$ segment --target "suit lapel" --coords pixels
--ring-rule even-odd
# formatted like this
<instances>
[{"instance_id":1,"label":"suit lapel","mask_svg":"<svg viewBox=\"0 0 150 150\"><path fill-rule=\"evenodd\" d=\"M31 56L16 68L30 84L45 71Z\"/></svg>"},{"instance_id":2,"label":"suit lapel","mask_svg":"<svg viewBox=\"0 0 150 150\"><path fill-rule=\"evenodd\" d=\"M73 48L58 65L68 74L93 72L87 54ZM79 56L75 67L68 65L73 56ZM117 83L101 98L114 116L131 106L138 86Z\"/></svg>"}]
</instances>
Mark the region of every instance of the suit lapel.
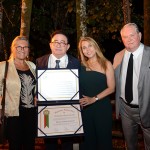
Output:
<instances>
[{"instance_id":1,"label":"suit lapel","mask_svg":"<svg viewBox=\"0 0 150 150\"><path fill-rule=\"evenodd\" d=\"M121 60L122 58L120 65L118 67L118 75L119 79L118 77L119 82L121 82L121 79L122 67L124 57L125 51L124 52L122 56L120 57L122 57Z\"/></svg>"},{"instance_id":2,"label":"suit lapel","mask_svg":"<svg viewBox=\"0 0 150 150\"><path fill-rule=\"evenodd\" d=\"M140 70L139 79L138 87L141 87L143 82L144 76L144 75L146 72L148 66L150 69L150 60L149 62L150 58L150 51L148 48L147 50L145 46L144 49L142 59Z\"/></svg>"}]
</instances>

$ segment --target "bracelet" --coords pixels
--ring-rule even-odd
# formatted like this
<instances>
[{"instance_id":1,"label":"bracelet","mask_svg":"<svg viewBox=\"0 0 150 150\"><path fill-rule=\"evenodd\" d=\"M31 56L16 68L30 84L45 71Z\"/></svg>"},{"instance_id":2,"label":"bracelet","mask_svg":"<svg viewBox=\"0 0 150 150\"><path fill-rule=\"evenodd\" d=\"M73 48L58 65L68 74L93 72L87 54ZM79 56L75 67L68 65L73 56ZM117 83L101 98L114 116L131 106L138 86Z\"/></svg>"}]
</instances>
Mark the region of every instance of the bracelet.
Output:
<instances>
[{"instance_id":1,"label":"bracelet","mask_svg":"<svg viewBox=\"0 0 150 150\"><path fill-rule=\"evenodd\" d=\"M95 99L97 102L99 99L96 94Z\"/></svg>"}]
</instances>

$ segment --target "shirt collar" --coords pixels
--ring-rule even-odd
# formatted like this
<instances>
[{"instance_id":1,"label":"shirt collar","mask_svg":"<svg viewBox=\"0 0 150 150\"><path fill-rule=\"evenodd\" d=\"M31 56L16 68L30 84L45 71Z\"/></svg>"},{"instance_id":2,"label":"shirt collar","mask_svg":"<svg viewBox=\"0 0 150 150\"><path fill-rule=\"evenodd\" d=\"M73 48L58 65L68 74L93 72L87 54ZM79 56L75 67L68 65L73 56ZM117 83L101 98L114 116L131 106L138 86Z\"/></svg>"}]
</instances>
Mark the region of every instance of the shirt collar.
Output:
<instances>
[{"instance_id":1,"label":"shirt collar","mask_svg":"<svg viewBox=\"0 0 150 150\"><path fill-rule=\"evenodd\" d=\"M66 60L67 56L67 54L66 54L62 57L60 59L56 58L52 53L51 56L50 56L53 61L57 60L61 60L59 61L64 62Z\"/></svg>"}]
</instances>

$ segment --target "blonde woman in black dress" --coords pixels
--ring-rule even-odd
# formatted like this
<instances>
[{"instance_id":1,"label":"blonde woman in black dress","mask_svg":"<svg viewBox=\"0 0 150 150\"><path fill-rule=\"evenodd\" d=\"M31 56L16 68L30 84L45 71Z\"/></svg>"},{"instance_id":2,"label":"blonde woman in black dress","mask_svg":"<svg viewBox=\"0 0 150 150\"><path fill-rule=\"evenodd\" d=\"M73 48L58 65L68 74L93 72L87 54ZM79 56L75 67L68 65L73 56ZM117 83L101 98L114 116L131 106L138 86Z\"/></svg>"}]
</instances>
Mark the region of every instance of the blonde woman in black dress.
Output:
<instances>
[{"instance_id":1,"label":"blonde woman in black dress","mask_svg":"<svg viewBox=\"0 0 150 150\"><path fill-rule=\"evenodd\" d=\"M112 148L112 110L109 95L114 92L115 88L114 70L113 69L112 65L103 55L98 45L95 40L89 37L82 37L79 42L79 50L82 66L81 65L80 76L80 90L82 97L80 100L80 105L81 105L83 109L82 113L83 117L83 121L85 136L83 144L80 149L89 150L111 150Z\"/></svg>"}]
</instances>

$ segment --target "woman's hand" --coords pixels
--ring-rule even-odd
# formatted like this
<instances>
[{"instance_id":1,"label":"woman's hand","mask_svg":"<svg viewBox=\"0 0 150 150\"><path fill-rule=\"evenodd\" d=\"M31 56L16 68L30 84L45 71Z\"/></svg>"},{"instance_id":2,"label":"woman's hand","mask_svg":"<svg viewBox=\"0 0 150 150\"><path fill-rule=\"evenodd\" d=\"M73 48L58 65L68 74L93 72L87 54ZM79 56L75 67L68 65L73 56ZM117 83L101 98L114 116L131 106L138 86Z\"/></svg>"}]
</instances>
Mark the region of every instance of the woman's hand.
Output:
<instances>
[{"instance_id":1,"label":"woman's hand","mask_svg":"<svg viewBox=\"0 0 150 150\"><path fill-rule=\"evenodd\" d=\"M84 95L82 96L84 97L79 100L80 104L82 107L95 103L96 100L95 97L89 97Z\"/></svg>"}]
</instances>

